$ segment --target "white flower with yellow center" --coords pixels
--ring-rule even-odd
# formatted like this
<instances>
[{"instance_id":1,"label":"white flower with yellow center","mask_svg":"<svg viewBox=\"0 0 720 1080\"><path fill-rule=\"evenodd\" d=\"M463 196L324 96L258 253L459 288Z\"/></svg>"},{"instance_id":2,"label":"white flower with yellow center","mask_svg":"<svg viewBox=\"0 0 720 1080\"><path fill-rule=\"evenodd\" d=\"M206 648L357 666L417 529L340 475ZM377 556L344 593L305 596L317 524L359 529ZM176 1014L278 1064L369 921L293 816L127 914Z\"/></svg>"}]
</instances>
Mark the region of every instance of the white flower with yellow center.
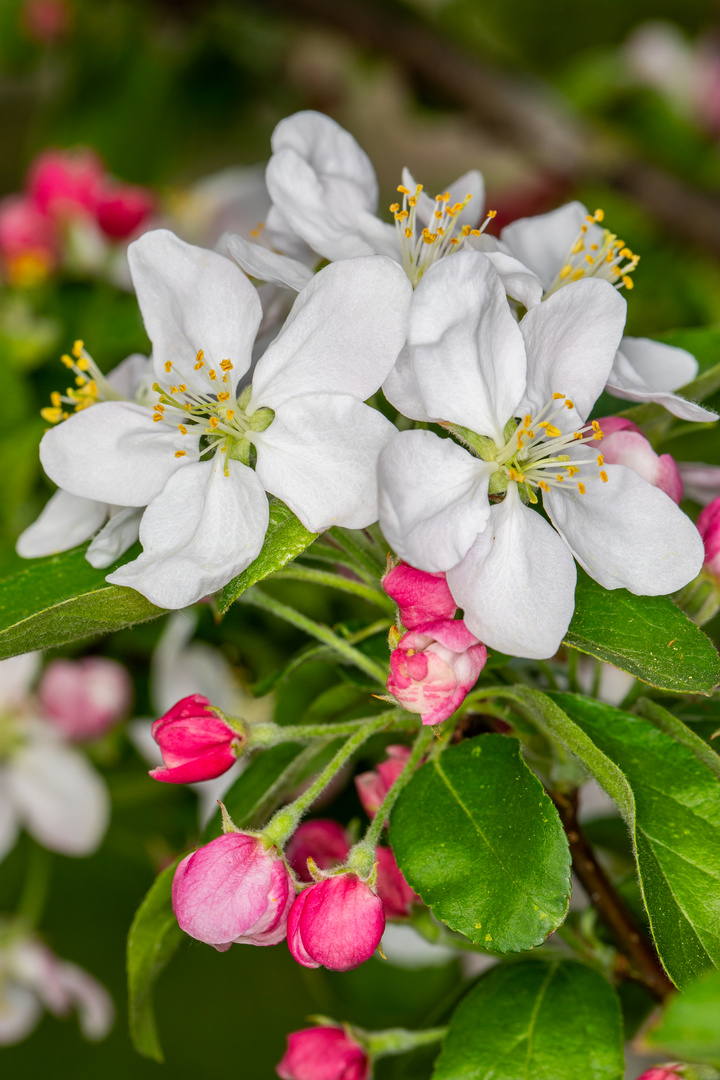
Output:
<instances>
[{"instance_id":1,"label":"white flower with yellow center","mask_svg":"<svg viewBox=\"0 0 720 1080\"><path fill-rule=\"evenodd\" d=\"M597 446L601 431L586 419L605 384L623 329L627 305L607 281L577 281L531 309L518 324L507 303L501 279L487 259L470 251L439 263L414 290L406 352L408 412L419 420L444 424L468 449L428 431L407 431L396 434L380 457L380 523L389 542L403 559L426 572L447 572L447 581L472 633L492 647L519 657L547 658L558 649L573 614L576 573L572 555L602 586L651 595L673 592L695 576L703 562L703 545L695 527L668 496L625 466L606 466ZM551 524L537 510L540 497Z\"/></svg>"},{"instance_id":2,"label":"white flower with yellow center","mask_svg":"<svg viewBox=\"0 0 720 1080\"><path fill-rule=\"evenodd\" d=\"M223 586L260 552L268 523L268 492L283 500L312 532L337 524L352 528L368 526L377 516L376 465L379 451L395 429L382 415L362 402L374 394L391 368L404 339L411 288L401 270L388 259L376 257L349 260L325 268L301 291L280 333L256 366L251 386L243 387L262 310L256 291L238 267L220 255L186 244L164 229L146 234L129 247L129 261L140 306L153 349L156 400L152 408L129 402L104 402L79 412L43 436L40 457L49 476L71 494L126 506L146 507L140 527L143 555L108 576L111 582L132 586L161 607L182 608Z\"/></svg>"},{"instance_id":3,"label":"white flower with yellow center","mask_svg":"<svg viewBox=\"0 0 720 1080\"><path fill-rule=\"evenodd\" d=\"M604 214L598 209L591 215L582 203L574 201L548 213L517 220L502 230L499 241L489 236L473 242L494 260L502 253L517 260L537 277L542 298L547 298L568 284L590 278L606 279L618 289L633 289L632 275L640 258L603 224ZM697 376L699 364L688 351L647 339L623 338L613 362L606 386L608 393L625 400L658 403L681 419L694 422L708 422L718 418L714 412L674 393ZM529 307L541 299L527 292L530 303L510 290L505 284L507 293Z\"/></svg>"}]
</instances>

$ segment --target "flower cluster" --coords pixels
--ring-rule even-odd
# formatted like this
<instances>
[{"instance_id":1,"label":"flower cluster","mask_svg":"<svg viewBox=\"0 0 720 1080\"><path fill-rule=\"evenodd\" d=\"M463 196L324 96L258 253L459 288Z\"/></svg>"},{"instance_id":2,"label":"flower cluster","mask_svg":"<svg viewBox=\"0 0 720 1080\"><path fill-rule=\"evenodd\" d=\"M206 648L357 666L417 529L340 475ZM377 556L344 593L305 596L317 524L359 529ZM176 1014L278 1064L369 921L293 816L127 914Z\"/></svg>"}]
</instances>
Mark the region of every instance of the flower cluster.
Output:
<instances>
[{"instance_id":1,"label":"flower cluster","mask_svg":"<svg viewBox=\"0 0 720 1080\"><path fill-rule=\"evenodd\" d=\"M90 150L65 151L49 150L36 157L28 174L24 193L5 198L0 205L0 260L4 277L12 285L34 285L63 264L80 271L97 270L107 261L112 244L130 239L147 220L154 209L155 198L147 189L119 182L107 173L101 160Z\"/></svg>"}]
</instances>

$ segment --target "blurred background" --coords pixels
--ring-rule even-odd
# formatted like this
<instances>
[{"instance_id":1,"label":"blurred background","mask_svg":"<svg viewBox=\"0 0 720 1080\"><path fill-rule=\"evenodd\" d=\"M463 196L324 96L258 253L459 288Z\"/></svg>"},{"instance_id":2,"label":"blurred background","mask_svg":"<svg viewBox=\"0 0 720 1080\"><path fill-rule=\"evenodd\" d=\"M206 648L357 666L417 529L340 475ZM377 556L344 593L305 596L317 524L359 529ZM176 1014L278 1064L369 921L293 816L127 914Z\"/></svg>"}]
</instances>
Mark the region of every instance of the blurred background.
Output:
<instances>
[{"instance_id":1,"label":"blurred background","mask_svg":"<svg viewBox=\"0 0 720 1080\"><path fill-rule=\"evenodd\" d=\"M0 576L23 566L13 550L17 535L36 517L52 488L42 477L36 448L47 422L39 414L66 377L58 358L80 337L103 371L148 345L127 276L124 248L144 228L165 224L190 241L214 247L225 229L249 235L268 209L262 179L274 125L300 108L323 110L352 132L371 158L378 174L382 205L391 203L404 165L430 190L439 190L470 167L484 172L495 233L511 219L548 210L574 197L605 211L607 225L641 255L630 310L629 333L655 336L693 350L695 328L718 325L717 337L703 333L701 365L708 364L720 339L720 10L705 0L635 0L627 4L569 0L344 0L0 0L0 504ZM375 960L346 976L298 968L284 949L233 948L225 955L188 940L159 984L156 1010L167 1062L161 1066L138 1057L130 1046L125 1015L124 939L134 912L155 874L196 831L195 794L149 781L130 739L116 731L87 751L110 784L113 821L100 851L83 860L45 854L25 835L0 867L0 911L15 911L27 892L28 866L36 866L31 906L47 885L40 927L51 948L88 969L110 989L119 1020L106 1042L85 1044L74 1022L46 1016L30 1039L1 1051L3 1078L21 1080L47 1071L81 1080L167 1075L269 1077L282 1053L285 1032L303 1025L308 1014L325 1013L369 1027L438 1023L457 992L457 959L438 965L420 979L409 969ZM233 609L219 632L206 610L198 632L242 681L262 680L303 642L293 632L246 609ZM130 668L135 686L134 716L154 715L148 663L164 627L163 620L116 634L97 647ZM102 187L102 200L54 211L41 179L57 162L48 152L63 152ZM321 665L309 665L278 692L278 709L296 721L333 679ZM331 598L304 591L302 609L330 624L340 617ZM379 1077L426 1076L420 1058L383 1061ZM337 804L345 821L362 813L350 789ZM679 457L709 460L690 437L683 439Z\"/></svg>"}]
</instances>

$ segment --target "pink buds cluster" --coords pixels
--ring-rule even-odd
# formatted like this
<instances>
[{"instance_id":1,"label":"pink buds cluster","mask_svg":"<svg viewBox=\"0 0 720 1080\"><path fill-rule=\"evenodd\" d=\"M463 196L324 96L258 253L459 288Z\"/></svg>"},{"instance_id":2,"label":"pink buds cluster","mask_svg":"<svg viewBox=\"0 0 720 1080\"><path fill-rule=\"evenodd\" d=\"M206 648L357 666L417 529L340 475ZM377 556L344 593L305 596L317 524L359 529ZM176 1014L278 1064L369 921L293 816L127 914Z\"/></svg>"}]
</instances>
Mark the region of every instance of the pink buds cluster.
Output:
<instances>
[{"instance_id":1,"label":"pink buds cluster","mask_svg":"<svg viewBox=\"0 0 720 1080\"><path fill-rule=\"evenodd\" d=\"M216 778L231 768L247 743L247 733L243 725L220 716L205 697L195 694L182 699L163 716L153 723L151 734L161 749L164 766L149 772L154 779L166 782L184 784Z\"/></svg>"},{"instance_id":2,"label":"pink buds cluster","mask_svg":"<svg viewBox=\"0 0 720 1080\"><path fill-rule=\"evenodd\" d=\"M286 1052L277 1067L277 1075L283 1080L370 1080L371 1064L366 1050L341 1026L321 1026L294 1032L288 1036Z\"/></svg>"},{"instance_id":3,"label":"pink buds cluster","mask_svg":"<svg viewBox=\"0 0 720 1080\"><path fill-rule=\"evenodd\" d=\"M397 633L391 632L391 640L395 644L390 659L390 673L386 688L407 711L421 714L422 724L433 725L447 719L461 704L476 682L487 661L487 649L468 629L463 621L454 618L457 608L443 575L426 573L400 563L383 578L383 588L399 604L399 618L408 631L397 640Z\"/></svg>"}]
</instances>

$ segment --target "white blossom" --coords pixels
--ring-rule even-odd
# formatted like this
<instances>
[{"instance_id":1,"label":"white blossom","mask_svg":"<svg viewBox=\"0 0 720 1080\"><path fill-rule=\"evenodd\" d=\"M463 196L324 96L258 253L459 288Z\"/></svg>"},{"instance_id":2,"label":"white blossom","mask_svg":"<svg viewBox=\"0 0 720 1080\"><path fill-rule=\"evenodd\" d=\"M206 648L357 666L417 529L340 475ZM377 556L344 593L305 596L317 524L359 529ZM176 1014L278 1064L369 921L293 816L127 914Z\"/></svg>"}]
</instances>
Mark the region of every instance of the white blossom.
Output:
<instances>
[{"instance_id":1,"label":"white blossom","mask_svg":"<svg viewBox=\"0 0 720 1080\"><path fill-rule=\"evenodd\" d=\"M467 252L438 264L415 290L408 329L406 388L409 406L423 410L418 419L444 423L472 452L426 431L399 432L382 453L380 463L380 522L386 536L400 556L426 572L446 571L448 583L472 633L488 645L510 654L534 658L550 657L558 648L573 613L575 577L573 557L604 587L651 595L673 592L693 578L703 563L703 545L693 524L664 493L624 466L605 466L598 449L599 425L585 422L607 380L625 321L625 302L606 280L577 281L534 306L518 324L507 305L499 276L483 255ZM534 507L540 494L551 525ZM488 494L505 498L491 504Z\"/></svg>"}]
</instances>

